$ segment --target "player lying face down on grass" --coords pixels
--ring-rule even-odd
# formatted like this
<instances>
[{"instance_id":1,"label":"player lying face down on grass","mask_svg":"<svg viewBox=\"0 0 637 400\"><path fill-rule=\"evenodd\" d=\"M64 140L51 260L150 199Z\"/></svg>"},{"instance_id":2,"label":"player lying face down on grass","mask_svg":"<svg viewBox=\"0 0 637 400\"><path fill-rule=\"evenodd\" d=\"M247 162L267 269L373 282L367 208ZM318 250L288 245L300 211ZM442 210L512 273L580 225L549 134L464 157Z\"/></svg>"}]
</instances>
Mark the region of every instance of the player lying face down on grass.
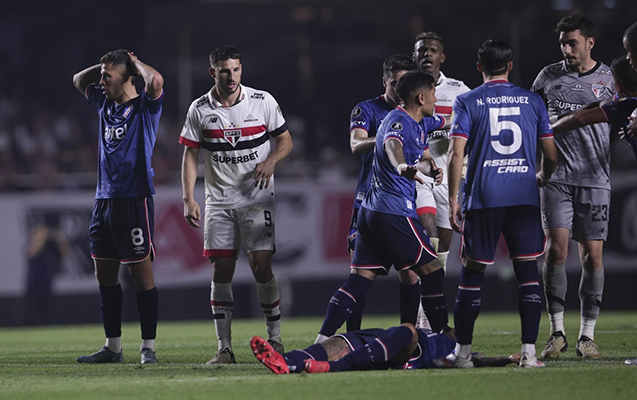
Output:
<instances>
[{"instance_id":1,"label":"player lying face down on grass","mask_svg":"<svg viewBox=\"0 0 637 400\"><path fill-rule=\"evenodd\" d=\"M455 345L454 331L450 331L440 334L405 323L388 329L367 329L334 335L322 343L313 345L301 350L295 350L282 354L277 353L268 342L262 338L255 336L251 339L251 347L256 358L275 374L284 374L305 372L318 373L363 370L402 369L423 369L436 368L431 360L442 357L452 351ZM473 357L475 367L493 367L519 363L520 353L504 357L486 357L475 353Z\"/></svg>"}]
</instances>

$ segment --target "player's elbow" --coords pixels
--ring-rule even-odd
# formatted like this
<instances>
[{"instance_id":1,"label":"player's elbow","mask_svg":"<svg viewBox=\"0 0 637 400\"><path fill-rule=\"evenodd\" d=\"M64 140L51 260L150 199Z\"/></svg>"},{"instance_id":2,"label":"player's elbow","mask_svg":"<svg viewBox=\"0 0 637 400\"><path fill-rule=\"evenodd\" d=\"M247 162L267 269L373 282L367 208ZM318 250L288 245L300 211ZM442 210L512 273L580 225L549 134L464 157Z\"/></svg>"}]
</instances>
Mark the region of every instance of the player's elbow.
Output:
<instances>
[{"instance_id":1,"label":"player's elbow","mask_svg":"<svg viewBox=\"0 0 637 400\"><path fill-rule=\"evenodd\" d=\"M82 79L82 75L81 73L77 73L73 75L73 84L77 90L81 91L82 93L83 89Z\"/></svg>"},{"instance_id":2,"label":"player's elbow","mask_svg":"<svg viewBox=\"0 0 637 400\"><path fill-rule=\"evenodd\" d=\"M163 77L160 73L156 72L152 74L151 74L149 78L149 82L147 84L147 89L148 91L156 94L160 94L164 84L164 79Z\"/></svg>"}]
</instances>

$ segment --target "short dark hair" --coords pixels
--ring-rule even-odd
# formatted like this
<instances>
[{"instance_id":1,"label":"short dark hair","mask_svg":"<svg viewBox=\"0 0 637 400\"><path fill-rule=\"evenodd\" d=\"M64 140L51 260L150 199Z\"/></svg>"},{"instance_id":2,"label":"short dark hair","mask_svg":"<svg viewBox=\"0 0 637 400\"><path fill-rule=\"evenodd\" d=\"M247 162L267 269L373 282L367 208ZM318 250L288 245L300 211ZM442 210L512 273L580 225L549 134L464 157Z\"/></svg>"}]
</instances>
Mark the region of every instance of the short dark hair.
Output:
<instances>
[{"instance_id":1,"label":"short dark hair","mask_svg":"<svg viewBox=\"0 0 637 400\"><path fill-rule=\"evenodd\" d=\"M436 40L438 41L444 46L443 40L439 34L435 32L430 31L428 32L423 32L417 35L415 39L415 43L421 40L425 40L429 39L432 40Z\"/></svg>"},{"instance_id":2,"label":"short dark hair","mask_svg":"<svg viewBox=\"0 0 637 400\"><path fill-rule=\"evenodd\" d=\"M622 56L622 57L615 58L611 64L611 69L614 79L621 86L623 93L629 92L633 92L637 91L637 71L633 69L626 57Z\"/></svg>"},{"instance_id":3,"label":"short dark hair","mask_svg":"<svg viewBox=\"0 0 637 400\"><path fill-rule=\"evenodd\" d=\"M581 35L586 38L595 37L595 30L592 21L580 14L576 13L568 16L561 19L556 26L555 31L558 35L562 32L571 32L576 30L580 30Z\"/></svg>"},{"instance_id":4,"label":"short dark hair","mask_svg":"<svg viewBox=\"0 0 637 400\"><path fill-rule=\"evenodd\" d=\"M627 28L623 35L623 38L625 38L631 48L633 48L637 47L637 22L633 23L629 28Z\"/></svg>"},{"instance_id":5,"label":"short dark hair","mask_svg":"<svg viewBox=\"0 0 637 400\"><path fill-rule=\"evenodd\" d=\"M129 56L129 51L124 49L118 49L107 53L100 58L100 64L125 65L125 71L123 75L124 79L124 83L131 76L131 82L134 86L136 75L136 69L132 63Z\"/></svg>"},{"instance_id":6,"label":"short dark hair","mask_svg":"<svg viewBox=\"0 0 637 400\"><path fill-rule=\"evenodd\" d=\"M240 60L241 54L238 49L233 46L229 45L222 45L213 50L210 54L209 57L210 66L214 68L217 64L223 61L230 59L235 59Z\"/></svg>"},{"instance_id":7,"label":"short dark hair","mask_svg":"<svg viewBox=\"0 0 637 400\"><path fill-rule=\"evenodd\" d=\"M383 63L383 76L388 76L397 71L411 71L416 69L416 65L411 56L403 54L395 54L386 58Z\"/></svg>"},{"instance_id":8,"label":"short dark hair","mask_svg":"<svg viewBox=\"0 0 637 400\"><path fill-rule=\"evenodd\" d=\"M416 70L411 70L413 71L406 72L399 80L397 84L396 91L402 101L406 103L414 96L416 92L424 88L428 90L433 90L434 86L434 79L432 75Z\"/></svg>"},{"instance_id":9,"label":"short dark hair","mask_svg":"<svg viewBox=\"0 0 637 400\"><path fill-rule=\"evenodd\" d=\"M492 76L504 74L507 70L508 63L513 60L513 53L509 44L500 40L489 39L482 43L482 44L478 51L478 61L486 75Z\"/></svg>"}]
</instances>

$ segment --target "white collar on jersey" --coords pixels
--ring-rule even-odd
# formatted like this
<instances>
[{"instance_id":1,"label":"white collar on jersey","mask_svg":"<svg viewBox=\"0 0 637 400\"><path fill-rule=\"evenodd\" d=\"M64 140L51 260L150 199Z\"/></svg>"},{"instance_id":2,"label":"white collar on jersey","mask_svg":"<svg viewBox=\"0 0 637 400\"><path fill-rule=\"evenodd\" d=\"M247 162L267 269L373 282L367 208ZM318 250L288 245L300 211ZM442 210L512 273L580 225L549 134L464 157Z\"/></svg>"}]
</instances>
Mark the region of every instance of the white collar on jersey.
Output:
<instances>
[{"instance_id":1,"label":"white collar on jersey","mask_svg":"<svg viewBox=\"0 0 637 400\"><path fill-rule=\"evenodd\" d=\"M436 86L438 86L443 83L443 82L446 78L442 71L439 71L440 75L438 81L436 82Z\"/></svg>"},{"instance_id":2,"label":"white collar on jersey","mask_svg":"<svg viewBox=\"0 0 637 400\"><path fill-rule=\"evenodd\" d=\"M225 107L231 107L239 103L245 99L246 92L245 87L241 84L239 84L241 92L240 96L237 102L231 106L226 106L222 105L219 101L216 100L212 94L212 87L207 94L208 98L210 102L213 106L214 108Z\"/></svg>"}]
</instances>

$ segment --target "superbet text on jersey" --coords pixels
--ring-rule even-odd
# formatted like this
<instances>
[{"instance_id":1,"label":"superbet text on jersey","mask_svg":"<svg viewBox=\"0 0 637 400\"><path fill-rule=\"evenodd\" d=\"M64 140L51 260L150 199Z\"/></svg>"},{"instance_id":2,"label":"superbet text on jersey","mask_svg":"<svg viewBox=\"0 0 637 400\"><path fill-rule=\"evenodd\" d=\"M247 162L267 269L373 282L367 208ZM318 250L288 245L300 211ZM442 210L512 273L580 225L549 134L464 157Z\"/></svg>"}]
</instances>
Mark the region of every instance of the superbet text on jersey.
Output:
<instances>
[{"instance_id":1,"label":"superbet text on jersey","mask_svg":"<svg viewBox=\"0 0 637 400\"><path fill-rule=\"evenodd\" d=\"M487 82L475 89L458 97L454 106L455 119L449 137L467 139L468 162L463 203L463 211L488 208L528 205L539 206L539 194L536 179L536 155L538 139L553 137L547 112L542 99L539 95L514 85L505 80L495 80Z\"/></svg>"},{"instance_id":2,"label":"superbet text on jersey","mask_svg":"<svg viewBox=\"0 0 637 400\"><path fill-rule=\"evenodd\" d=\"M204 149L206 204L221 208L236 208L262 202L272 202L274 194L274 179L273 175L267 189L260 189L254 185L253 174L257 164L266 160L270 153L270 137L279 135L287 130L286 122L276 101L269 93L241 85L241 93L239 101L230 107L223 107L209 92L194 101L189 108L179 142L186 146Z\"/></svg>"}]
</instances>

